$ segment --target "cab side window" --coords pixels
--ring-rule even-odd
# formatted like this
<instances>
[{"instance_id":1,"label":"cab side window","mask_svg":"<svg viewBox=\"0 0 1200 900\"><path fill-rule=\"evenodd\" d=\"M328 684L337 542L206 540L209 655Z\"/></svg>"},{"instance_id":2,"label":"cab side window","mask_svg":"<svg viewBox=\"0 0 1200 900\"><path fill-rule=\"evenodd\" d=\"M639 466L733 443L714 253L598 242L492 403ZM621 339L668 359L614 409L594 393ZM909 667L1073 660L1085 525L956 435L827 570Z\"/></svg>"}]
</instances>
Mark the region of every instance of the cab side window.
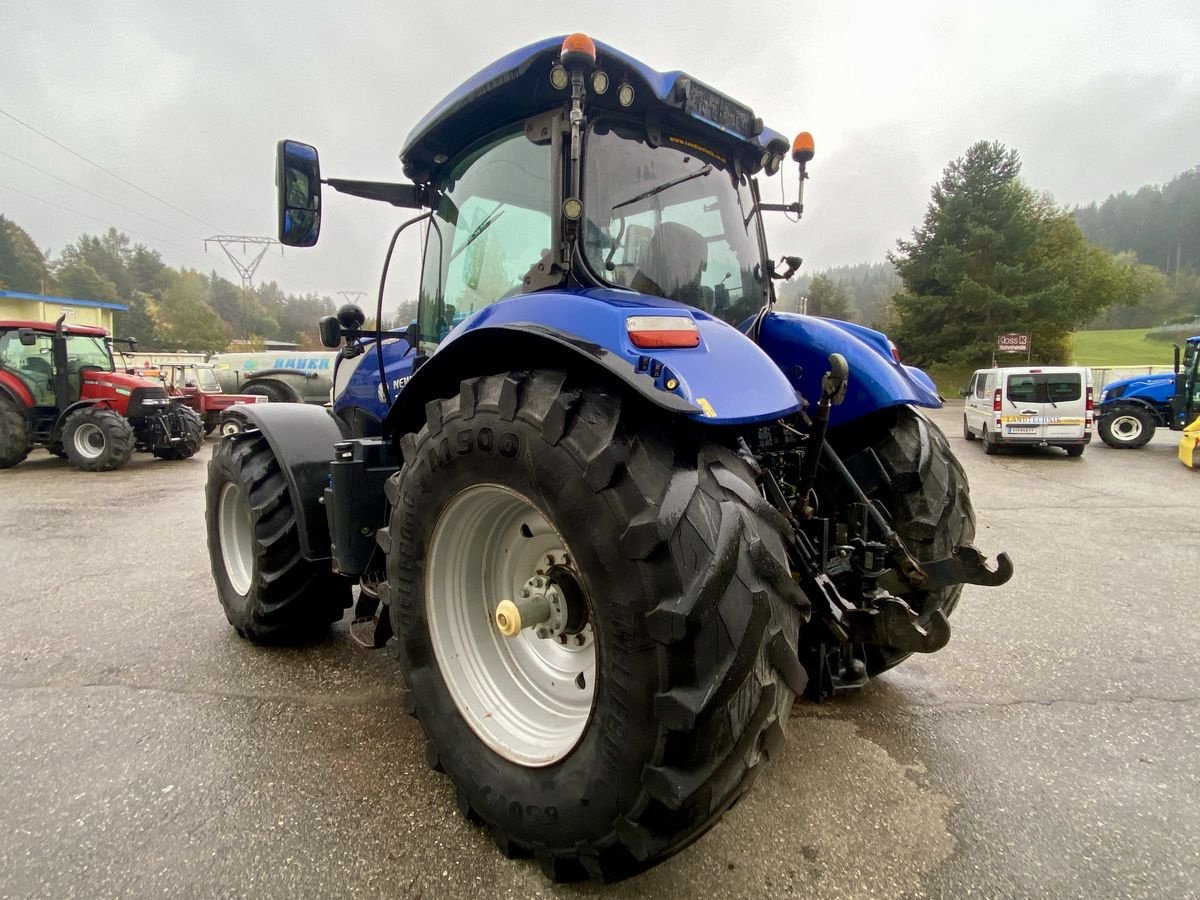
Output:
<instances>
[{"instance_id":1,"label":"cab side window","mask_svg":"<svg viewBox=\"0 0 1200 900\"><path fill-rule=\"evenodd\" d=\"M21 344L18 334L15 330L0 335L0 364L14 373L28 386L37 405L53 405L54 399L51 354L51 339L48 335L38 334L35 345L29 346Z\"/></svg>"},{"instance_id":2,"label":"cab side window","mask_svg":"<svg viewBox=\"0 0 1200 900\"><path fill-rule=\"evenodd\" d=\"M987 377L985 373L980 372L975 375L974 396L978 399L986 399L987 395L986 387Z\"/></svg>"}]
</instances>

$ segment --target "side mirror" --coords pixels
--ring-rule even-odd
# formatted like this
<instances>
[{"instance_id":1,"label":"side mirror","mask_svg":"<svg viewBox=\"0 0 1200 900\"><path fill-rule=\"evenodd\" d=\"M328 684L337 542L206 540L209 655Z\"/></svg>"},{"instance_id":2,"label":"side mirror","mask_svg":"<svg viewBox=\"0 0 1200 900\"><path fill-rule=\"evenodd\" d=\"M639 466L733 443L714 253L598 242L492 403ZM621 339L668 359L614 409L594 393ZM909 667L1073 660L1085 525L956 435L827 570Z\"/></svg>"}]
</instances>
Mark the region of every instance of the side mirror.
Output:
<instances>
[{"instance_id":1,"label":"side mirror","mask_svg":"<svg viewBox=\"0 0 1200 900\"><path fill-rule=\"evenodd\" d=\"M131 337L127 339L127 342L131 352L136 352L138 347L139 341L135 338Z\"/></svg>"},{"instance_id":2,"label":"side mirror","mask_svg":"<svg viewBox=\"0 0 1200 900\"><path fill-rule=\"evenodd\" d=\"M341 327L336 317L332 316L325 316L320 319L318 324L321 342L323 346L330 348L337 348L341 343Z\"/></svg>"},{"instance_id":3,"label":"side mirror","mask_svg":"<svg viewBox=\"0 0 1200 900\"><path fill-rule=\"evenodd\" d=\"M965 398L970 396L971 391L967 388L960 388L958 393L960 397Z\"/></svg>"},{"instance_id":4,"label":"side mirror","mask_svg":"<svg viewBox=\"0 0 1200 900\"><path fill-rule=\"evenodd\" d=\"M290 140L283 140L277 144L276 175L279 241L288 246L306 247L316 245L320 229L321 183L318 153L313 146Z\"/></svg>"},{"instance_id":5,"label":"side mirror","mask_svg":"<svg viewBox=\"0 0 1200 900\"><path fill-rule=\"evenodd\" d=\"M36 343L36 335L33 329L26 327L18 328L18 335L21 346L34 346Z\"/></svg>"}]
</instances>

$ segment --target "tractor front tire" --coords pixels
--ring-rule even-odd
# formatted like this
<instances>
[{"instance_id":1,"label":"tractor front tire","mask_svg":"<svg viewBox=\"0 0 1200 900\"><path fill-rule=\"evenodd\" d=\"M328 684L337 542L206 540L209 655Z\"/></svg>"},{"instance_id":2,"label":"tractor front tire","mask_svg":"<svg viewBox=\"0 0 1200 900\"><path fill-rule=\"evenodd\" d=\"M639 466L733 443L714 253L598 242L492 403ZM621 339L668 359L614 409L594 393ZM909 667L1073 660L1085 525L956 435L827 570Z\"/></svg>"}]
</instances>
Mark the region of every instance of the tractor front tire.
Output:
<instances>
[{"instance_id":1,"label":"tractor front tire","mask_svg":"<svg viewBox=\"0 0 1200 900\"><path fill-rule=\"evenodd\" d=\"M967 477L940 428L916 409L906 406L885 410L846 428L855 432L849 443L866 444L881 464L887 477L866 491L868 498L882 506L890 523L919 564L949 557L955 547L973 542L975 521ZM910 591L900 595L918 614L920 623L925 626L937 610L949 618L961 596L962 584L929 591ZM899 663L911 654L894 647L867 645L867 671L871 677ZM835 447L848 436L830 435Z\"/></svg>"},{"instance_id":2,"label":"tractor front tire","mask_svg":"<svg viewBox=\"0 0 1200 900\"><path fill-rule=\"evenodd\" d=\"M562 372L540 371L465 379L456 396L428 403L424 428L399 440L404 466L386 485L392 520L377 536L388 557L384 591L411 705L428 739L427 759L455 783L460 811L485 827L506 856L534 856L548 878L619 880L670 856L703 834L748 788L768 758L778 754L794 696L806 686L795 646L810 604L789 573L784 547L785 520L762 498L748 465L728 448L622 394L617 385L579 381ZM502 618L503 604L531 594L560 600L559 631Z\"/></svg>"},{"instance_id":3,"label":"tractor front tire","mask_svg":"<svg viewBox=\"0 0 1200 900\"><path fill-rule=\"evenodd\" d=\"M152 452L155 457L164 460L181 460L190 458L196 454L203 445L205 436L203 421L195 411L188 407L178 406L166 414L179 417L179 423L182 433L182 439L167 446L155 448Z\"/></svg>"},{"instance_id":4,"label":"tractor front tire","mask_svg":"<svg viewBox=\"0 0 1200 900\"><path fill-rule=\"evenodd\" d=\"M0 397L0 468L10 468L22 462L31 450L31 436L25 414L14 402L5 397Z\"/></svg>"},{"instance_id":5,"label":"tractor front tire","mask_svg":"<svg viewBox=\"0 0 1200 900\"><path fill-rule=\"evenodd\" d=\"M1105 444L1115 449L1137 449L1148 443L1154 435L1157 425L1155 418L1149 411L1137 406L1127 405L1103 414L1097 424L1097 430L1100 437Z\"/></svg>"},{"instance_id":6,"label":"tractor front tire","mask_svg":"<svg viewBox=\"0 0 1200 900\"><path fill-rule=\"evenodd\" d=\"M68 417L63 428L62 443L68 459L75 467L85 471L109 471L117 469L126 464L134 452L135 444L134 431L128 420L113 410L97 406L90 406L77 410Z\"/></svg>"},{"instance_id":7,"label":"tractor front tire","mask_svg":"<svg viewBox=\"0 0 1200 900\"><path fill-rule=\"evenodd\" d=\"M228 621L241 636L255 643L278 644L309 640L326 631L331 623L340 619L351 598L351 582L331 572L328 563L312 563L302 558L295 512L284 475L266 439L256 430L221 440L214 448L206 487L206 528L212 574Z\"/></svg>"}]
</instances>

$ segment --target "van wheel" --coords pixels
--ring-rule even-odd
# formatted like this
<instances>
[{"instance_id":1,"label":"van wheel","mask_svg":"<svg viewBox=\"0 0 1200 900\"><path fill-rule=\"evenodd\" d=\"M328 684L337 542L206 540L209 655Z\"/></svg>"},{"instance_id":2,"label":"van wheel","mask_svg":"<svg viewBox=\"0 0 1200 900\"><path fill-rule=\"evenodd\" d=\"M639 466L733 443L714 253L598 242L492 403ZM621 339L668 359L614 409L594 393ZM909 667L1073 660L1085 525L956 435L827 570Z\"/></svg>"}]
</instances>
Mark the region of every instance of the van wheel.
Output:
<instances>
[{"instance_id":1,"label":"van wheel","mask_svg":"<svg viewBox=\"0 0 1200 900\"><path fill-rule=\"evenodd\" d=\"M970 429L968 425L967 418L964 413L963 422L963 434L966 441L971 442L977 439L973 432Z\"/></svg>"},{"instance_id":2,"label":"van wheel","mask_svg":"<svg viewBox=\"0 0 1200 900\"><path fill-rule=\"evenodd\" d=\"M1064 447L1068 456L1074 458L1080 457L1084 454L1085 445L1079 444L1081 445L1071 445Z\"/></svg>"},{"instance_id":3,"label":"van wheel","mask_svg":"<svg viewBox=\"0 0 1200 900\"><path fill-rule=\"evenodd\" d=\"M999 447L998 442L993 442L989 437L987 428L985 424L982 430L981 438L984 445L984 450L986 455L994 455L998 453Z\"/></svg>"}]
</instances>

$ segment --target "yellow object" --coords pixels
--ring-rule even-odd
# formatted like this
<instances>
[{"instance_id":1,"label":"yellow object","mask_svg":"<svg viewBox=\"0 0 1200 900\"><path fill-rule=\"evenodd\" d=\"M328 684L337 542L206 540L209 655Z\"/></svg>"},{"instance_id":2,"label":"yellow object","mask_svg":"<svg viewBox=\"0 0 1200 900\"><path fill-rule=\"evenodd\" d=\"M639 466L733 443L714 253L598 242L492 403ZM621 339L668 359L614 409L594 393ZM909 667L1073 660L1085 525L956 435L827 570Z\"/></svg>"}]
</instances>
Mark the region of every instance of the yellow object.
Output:
<instances>
[{"instance_id":1,"label":"yellow object","mask_svg":"<svg viewBox=\"0 0 1200 900\"><path fill-rule=\"evenodd\" d=\"M712 418L717 416L715 410L709 401L705 398L696 398L696 403L701 409L706 417Z\"/></svg>"},{"instance_id":2,"label":"yellow object","mask_svg":"<svg viewBox=\"0 0 1200 900\"><path fill-rule=\"evenodd\" d=\"M1179 458L1182 463L1190 468L1200 468L1200 417L1198 417L1185 428L1179 446Z\"/></svg>"},{"instance_id":3,"label":"yellow object","mask_svg":"<svg viewBox=\"0 0 1200 900\"><path fill-rule=\"evenodd\" d=\"M518 607L511 600L504 600L498 605L495 615L495 621L501 633L507 637L514 637L521 631L521 616Z\"/></svg>"}]
</instances>

